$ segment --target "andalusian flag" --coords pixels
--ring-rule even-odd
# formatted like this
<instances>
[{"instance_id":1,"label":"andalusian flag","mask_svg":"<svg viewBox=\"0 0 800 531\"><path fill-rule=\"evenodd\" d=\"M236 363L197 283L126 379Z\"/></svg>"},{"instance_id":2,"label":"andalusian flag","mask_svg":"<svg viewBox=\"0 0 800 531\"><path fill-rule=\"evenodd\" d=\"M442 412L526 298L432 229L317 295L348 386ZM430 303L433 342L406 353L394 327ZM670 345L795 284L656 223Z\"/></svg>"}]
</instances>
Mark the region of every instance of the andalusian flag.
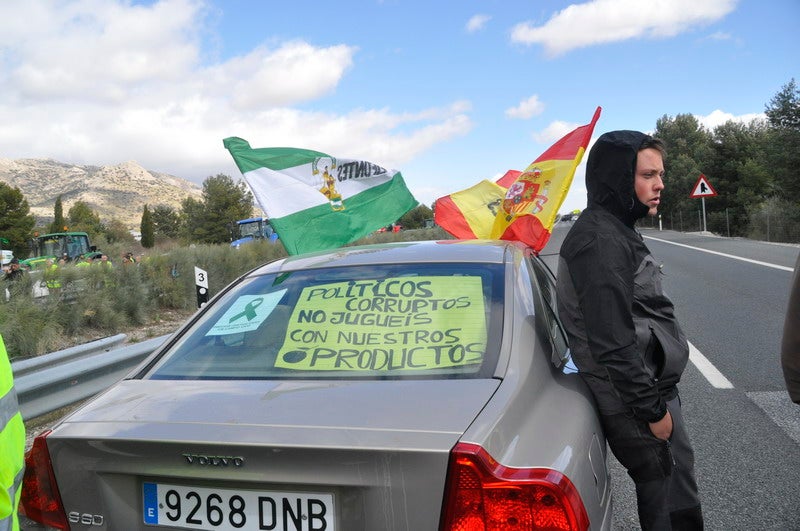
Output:
<instances>
[{"instance_id":1,"label":"andalusian flag","mask_svg":"<svg viewBox=\"0 0 800 531\"><path fill-rule=\"evenodd\" d=\"M544 247L549 239L558 211L567 194L575 172L588 145L601 110L598 106L590 123L573 130L558 141L526 168L525 172L507 172L495 185L504 192L498 199L496 188L493 195L477 195L474 187L440 199L436 201L437 223L457 238L468 238L472 237L521 241L538 251ZM470 204L469 210L461 210L461 204ZM440 200L442 204L444 217L439 215ZM495 216L487 217L485 211L492 211ZM464 225L469 226L470 232L463 230ZM457 205L457 213L449 206ZM483 210L476 205L482 201ZM455 228L457 232L451 232L448 228Z\"/></svg>"},{"instance_id":2,"label":"andalusian flag","mask_svg":"<svg viewBox=\"0 0 800 531\"><path fill-rule=\"evenodd\" d=\"M407 188L400 173L366 161L337 158L321 152L294 148L251 148L248 142L238 137L229 137L223 141L253 192L258 203L267 215L288 253L292 255L319 250L338 248L394 222L418 204Z\"/></svg>"}]
</instances>

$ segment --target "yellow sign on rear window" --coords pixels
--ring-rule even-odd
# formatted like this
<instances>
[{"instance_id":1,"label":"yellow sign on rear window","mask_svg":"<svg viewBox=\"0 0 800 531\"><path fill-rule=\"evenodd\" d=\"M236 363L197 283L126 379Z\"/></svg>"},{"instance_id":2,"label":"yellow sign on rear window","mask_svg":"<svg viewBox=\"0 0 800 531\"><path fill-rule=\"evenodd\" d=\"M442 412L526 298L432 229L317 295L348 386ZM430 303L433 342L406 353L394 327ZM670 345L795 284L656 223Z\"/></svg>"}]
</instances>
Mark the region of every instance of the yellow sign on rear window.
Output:
<instances>
[{"instance_id":1,"label":"yellow sign on rear window","mask_svg":"<svg viewBox=\"0 0 800 531\"><path fill-rule=\"evenodd\" d=\"M290 318L283 344L274 366L285 369L333 371L420 371L480 364L486 347L487 336L484 300L481 278L461 276L415 276L372 280L331 283L304 288Z\"/></svg>"}]
</instances>

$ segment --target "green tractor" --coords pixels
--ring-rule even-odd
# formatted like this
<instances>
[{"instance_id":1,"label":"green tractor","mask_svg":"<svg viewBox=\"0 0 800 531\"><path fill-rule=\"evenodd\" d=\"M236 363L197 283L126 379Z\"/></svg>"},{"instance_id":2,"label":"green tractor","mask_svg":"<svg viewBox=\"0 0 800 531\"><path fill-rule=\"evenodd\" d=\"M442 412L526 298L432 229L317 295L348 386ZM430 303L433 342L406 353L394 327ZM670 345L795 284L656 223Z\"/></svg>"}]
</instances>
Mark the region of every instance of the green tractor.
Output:
<instances>
[{"instance_id":1,"label":"green tractor","mask_svg":"<svg viewBox=\"0 0 800 531\"><path fill-rule=\"evenodd\" d=\"M89 236L84 232L61 232L34 236L30 241L31 257L21 261L20 264L32 270L43 267L48 259L56 262L63 257L68 261L73 261L82 256L89 260L100 257L102 253L97 250L96 246L90 245Z\"/></svg>"}]
</instances>

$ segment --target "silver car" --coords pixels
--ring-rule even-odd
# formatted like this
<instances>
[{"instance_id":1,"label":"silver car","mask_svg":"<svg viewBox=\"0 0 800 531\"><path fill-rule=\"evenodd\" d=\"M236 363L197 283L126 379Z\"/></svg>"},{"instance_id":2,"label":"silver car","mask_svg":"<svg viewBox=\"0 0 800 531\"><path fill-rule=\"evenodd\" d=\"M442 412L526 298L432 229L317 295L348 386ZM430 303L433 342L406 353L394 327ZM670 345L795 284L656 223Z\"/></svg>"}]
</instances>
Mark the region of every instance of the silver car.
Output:
<instances>
[{"instance_id":1,"label":"silver car","mask_svg":"<svg viewBox=\"0 0 800 531\"><path fill-rule=\"evenodd\" d=\"M278 260L248 273L221 292L133 373L36 438L28 457L22 497L26 518L57 529L130 530L184 529L313 531L390 530L607 530L611 524L611 498L604 439L591 396L575 372L556 314L553 276L532 250L510 242L440 241L354 247Z\"/></svg>"}]
</instances>

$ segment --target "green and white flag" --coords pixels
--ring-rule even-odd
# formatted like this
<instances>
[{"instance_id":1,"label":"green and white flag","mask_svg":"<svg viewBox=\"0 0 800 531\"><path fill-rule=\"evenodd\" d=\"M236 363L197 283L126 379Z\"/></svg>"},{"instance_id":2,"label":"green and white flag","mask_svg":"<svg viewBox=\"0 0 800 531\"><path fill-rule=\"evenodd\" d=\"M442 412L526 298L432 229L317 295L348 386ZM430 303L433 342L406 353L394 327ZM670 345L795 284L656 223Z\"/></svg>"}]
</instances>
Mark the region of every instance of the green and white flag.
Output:
<instances>
[{"instance_id":1,"label":"green and white flag","mask_svg":"<svg viewBox=\"0 0 800 531\"><path fill-rule=\"evenodd\" d=\"M293 148L251 148L246 140L236 137L230 137L223 140L224 146L230 153L261 208L265 211L288 253L295 254L341 247L395 221L418 204L407 188L400 172L365 161L338 158L316 151Z\"/></svg>"}]
</instances>

